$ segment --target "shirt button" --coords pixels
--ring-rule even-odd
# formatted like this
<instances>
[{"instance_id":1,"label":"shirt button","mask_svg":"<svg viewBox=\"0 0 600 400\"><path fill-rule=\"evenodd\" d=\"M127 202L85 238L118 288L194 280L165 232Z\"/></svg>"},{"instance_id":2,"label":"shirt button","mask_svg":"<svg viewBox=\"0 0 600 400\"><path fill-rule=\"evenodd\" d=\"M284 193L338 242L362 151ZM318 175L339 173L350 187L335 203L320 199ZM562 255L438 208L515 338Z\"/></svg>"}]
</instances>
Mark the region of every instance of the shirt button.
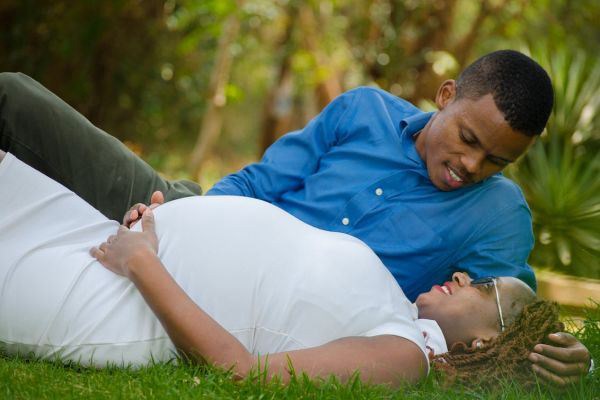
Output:
<instances>
[{"instance_id":1,"label":"shirt button","mask_svg":"<svg viewBox=\"0 0 600 400\"><path fill-rule=\"evenodd\" d=\"M347 217L344 217L342 220L342 224L344 225L348 225L350 221L349 220Z\"/></svg>"},{"instance_id":2,"label":"shirt button","mask_svg":"<svg viewBox=\"0 0 600 400\"><path fill-rule=\"evenodd\" d=\"M377 188L375 191L375 193L377 196L381 196L383 194L383 190L381 188Z\"/></svg>"}]
</instances>

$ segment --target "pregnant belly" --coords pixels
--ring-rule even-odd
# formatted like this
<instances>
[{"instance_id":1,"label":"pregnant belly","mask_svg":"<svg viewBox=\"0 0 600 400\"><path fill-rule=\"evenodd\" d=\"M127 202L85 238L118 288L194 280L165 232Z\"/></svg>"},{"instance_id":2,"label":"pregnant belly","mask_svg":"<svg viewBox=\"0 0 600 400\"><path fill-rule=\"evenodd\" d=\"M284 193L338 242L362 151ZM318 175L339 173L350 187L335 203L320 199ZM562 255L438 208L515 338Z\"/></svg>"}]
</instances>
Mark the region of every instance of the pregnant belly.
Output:
<instances>
[{"instance_id":1,"label":"pregnant belly","mask_svg":"<svg viewBox=\"0 0 600 400\"><path fill-rule=\"evenodd\" d=\"M236 335L249 351L265 353L319 345L344 336L358 335L372 328L394 313L393 307L398 306L403 309L410 305L393 278L374 253L359 240L344 234L327 232L308 225L273 205L254 199L224 196L184 198L156 209L156 226L160 241L159 256L174 278L193 300L224 327Z\"/></svg>"}]
</instances>

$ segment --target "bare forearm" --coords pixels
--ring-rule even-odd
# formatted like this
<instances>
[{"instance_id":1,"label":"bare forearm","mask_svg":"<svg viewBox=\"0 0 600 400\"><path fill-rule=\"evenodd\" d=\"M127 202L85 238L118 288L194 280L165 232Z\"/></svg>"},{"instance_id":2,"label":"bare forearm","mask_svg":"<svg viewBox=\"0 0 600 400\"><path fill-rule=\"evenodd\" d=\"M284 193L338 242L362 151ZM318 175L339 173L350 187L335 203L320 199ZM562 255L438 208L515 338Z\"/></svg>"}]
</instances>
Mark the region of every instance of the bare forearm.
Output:
<instances>
[{"instance_id":1,"label":"bare forearm","mask_svg":"<svg viewBox=\"0 0 600 400\"><path fill-rule=\"evenodd\" d=\"M388 383L394 385L404 381L417 381L426 371L426 362L419 347L405 339L389 336L382 336L375 338L345 338L313 348L273 354L266 356L252 356L241 343L194 303L172 278L156 255L150 254L134 257L129 267L129 277L136 286L156 315L178 349L192 359L198 361L205 361L227 369L231 368L237 378L243 378L254 368L260 367L268 380L277 375L287 382L291 373L288 362L293 363L293 369L298 373L306 373L312 377L327 377L332 374L345 381L350 378L355 371L360 371L362 380L374 383Z\"/></svg>"},{"instance_id":2,"label":"bare forearm","mask_svg":"<svg viewBox=\"0 0 600 400\"><path fill-rule=\"evenodd\" d=\"M130 266L130 279L134 283L166 330L176 347L186 355L196 361L206 361L212 364L228 369L232 367L234 372L240 377L246 374L252 362L250 355L241 343L192 301L174 280L155 255L149 254L133 260Z\"/></svg>"}]
</instances>

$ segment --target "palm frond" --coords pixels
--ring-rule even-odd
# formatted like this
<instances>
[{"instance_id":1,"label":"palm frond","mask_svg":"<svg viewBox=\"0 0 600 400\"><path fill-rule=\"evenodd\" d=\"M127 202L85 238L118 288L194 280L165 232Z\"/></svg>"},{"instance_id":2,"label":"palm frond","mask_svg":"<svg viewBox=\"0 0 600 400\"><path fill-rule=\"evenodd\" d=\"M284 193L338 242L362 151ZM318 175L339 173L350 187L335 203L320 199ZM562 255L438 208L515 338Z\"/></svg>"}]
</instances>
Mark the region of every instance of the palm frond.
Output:
<instances>
[{"instance_id":1,"label":"palm frond","mask_svg":"<svg viewBox=\"0 0 600 400\"><path fill-rule=\"evenodd\" d=\"M600 155L598 151L600 140L600 60L564 47L550 51L550 47L542 44L531 48L530 53L548 72L552 79L555 92L555 106L545 132L524 158L507 173L521 185L532 211L534 230L537 241L529 262L535 265L557 269L570 274L600 278Z\"/></svg>"}]
</instances>

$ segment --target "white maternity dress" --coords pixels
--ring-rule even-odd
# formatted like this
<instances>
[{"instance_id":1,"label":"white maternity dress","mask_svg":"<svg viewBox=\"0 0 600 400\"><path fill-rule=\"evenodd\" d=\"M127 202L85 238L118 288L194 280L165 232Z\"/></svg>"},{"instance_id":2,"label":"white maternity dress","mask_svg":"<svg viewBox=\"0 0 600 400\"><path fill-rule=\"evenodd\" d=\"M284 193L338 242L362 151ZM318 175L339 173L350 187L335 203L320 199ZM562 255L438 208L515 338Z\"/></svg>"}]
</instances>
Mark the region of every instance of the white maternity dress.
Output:
<instances>
[{"instance_id":1,"label":"white maternity dress","mask_svg":"<svg viewBox=\"0 0 600 400\"><path fill-rule=\"evenodd\" d=\"M417 308L409 302L392 276L376 256L364 243L348 235L320 230L306 224L269 203L249 198L224 196L187 198L167 203L155 211L156 227L159 240L159 257L177 282L196 303L231 333L253 354L264 354L316 346L347 336L397 335L415 343L427 354L427 346L437 353L446 351L442 333L434 321L417 320ZM104 268L89 255L90 247L98 245L117 230L119 223L109 220L69 190L8 154L0 164L0 351L9 354L28 354L45 359L57 358L101 367L110 364L140 366L152 361L166 361L175 357L175 348L160 323L132 283Z\"/></svg>"}]
</instances>

